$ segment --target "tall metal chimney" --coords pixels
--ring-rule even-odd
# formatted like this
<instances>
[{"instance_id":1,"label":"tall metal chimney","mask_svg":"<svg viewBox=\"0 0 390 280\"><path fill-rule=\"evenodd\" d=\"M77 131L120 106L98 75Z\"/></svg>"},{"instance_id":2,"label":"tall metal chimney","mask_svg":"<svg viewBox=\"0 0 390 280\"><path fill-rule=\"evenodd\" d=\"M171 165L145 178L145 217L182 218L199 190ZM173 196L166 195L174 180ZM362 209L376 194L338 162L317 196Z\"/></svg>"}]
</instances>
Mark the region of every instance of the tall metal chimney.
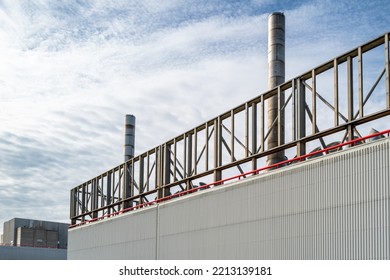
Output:
<instances>
[{"instance_id":1,"label":"tall metal chimney","mask_svg":"<svg viewBox=\"0 0 390 280\"><path fill-rule=\"evenodd\" d=\"M285 17L283 13L279 12L270 13L268 20L268 61L269 69L268 88L271 89L285 82ZM278 96L276 95L269 99L268 110L268 129L270 129L274 121L278 115ZM275 125L268 137L268 149L270 149L278 146L278 127ZM267 157L267 165L271 165L285 160L284 151L272 154ZM282 111L281 116L281 136L281 144L284 144L284 115ZM280 96L281 107L283 107L285 100L283 91Z\"/></svg>"},{"instance_id":2,"label":"tall metal chimney","mask_svg":"<svg viewBox=\"0 0 390 280\"><path fill-rule=\"evenodd\" d=\"M134 157L135 137L135 116L131 115L127 115L125 116L125 120L124 149L124 160L125 162Z\"/></svg>"}]
</instances>

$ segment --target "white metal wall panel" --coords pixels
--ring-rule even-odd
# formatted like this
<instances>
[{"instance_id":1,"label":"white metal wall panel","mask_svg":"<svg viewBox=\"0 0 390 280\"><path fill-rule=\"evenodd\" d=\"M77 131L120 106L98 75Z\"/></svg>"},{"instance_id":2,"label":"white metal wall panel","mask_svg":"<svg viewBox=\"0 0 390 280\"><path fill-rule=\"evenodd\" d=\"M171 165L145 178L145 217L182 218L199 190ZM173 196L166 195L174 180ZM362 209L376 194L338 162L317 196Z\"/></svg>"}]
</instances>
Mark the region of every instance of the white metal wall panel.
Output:
<instances>
[{"instance_id":1,"label":"white metal wall panel","mask_svg":"<svg viewBox=\"0 0 390 280\"><path fill-rule=\"evenodd\" d=\"M135 258L142 259L152 258L165 259L390 259L390 190L389 160L390 154L390 140L384 140L368 145L362 145L353 149L288 167L251 178L241 182L200 192L161 204L150 213L145 210L124 215L121 217L74 229L69 232L69 258L95 258L99 256L106 258L129 259ZM146 250L154 250L155 254L143 252L144 240L151 240Z\"/></svg>"},{"instance_id":2,"label":"white metal wall panel","mask_svg":"<svg viewBox=\"0 0 390 280\"><path fill-rule=\"evenodd\" d=\"M70 259L155 259L156 253L156 240L157 206L151 206L146 209L122 215L81 227L69 230L68 257Z\"/></svg>"}]
</instances>

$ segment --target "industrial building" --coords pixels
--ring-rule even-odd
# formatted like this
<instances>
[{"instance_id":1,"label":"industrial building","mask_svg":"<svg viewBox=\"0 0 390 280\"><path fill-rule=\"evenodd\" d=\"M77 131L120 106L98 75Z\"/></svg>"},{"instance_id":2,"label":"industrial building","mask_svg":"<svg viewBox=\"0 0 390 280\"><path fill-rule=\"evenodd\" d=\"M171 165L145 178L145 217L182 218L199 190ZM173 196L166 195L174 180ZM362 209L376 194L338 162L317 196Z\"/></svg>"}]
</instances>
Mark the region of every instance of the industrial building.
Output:
<instances>
[{"instance_id":1,"label":"industrial building","mask_svg":"<svg viewBox=\"0 0 390 280\"><path fill-rule=\"evenodd\" d=\"M283 13L272 13L269 18L268 60L269 64L268 91L140 155L125 157L124 163L72 189L70 193L70 219L68 259L331 259L390 259L390 127L386 127L390 120L390 71L389 32L286 82L284 78L284 37L285 21ZM134 135L135 120L126 120L126 134ZM133 146L135 141L124 141Z\"/></svg>"},{"instance_id":2,"label":"industrial building","mask_svg":"<svg viewBox=\"0 0 390 280\"><path fill-rule=\"evenodd\" d=\"M68 228L69 224L46 221L17 218L14 218L4 223L2 238L2 246L0 246L0 259L67 259L68 234Z\"/></svg>"}]
</instances>

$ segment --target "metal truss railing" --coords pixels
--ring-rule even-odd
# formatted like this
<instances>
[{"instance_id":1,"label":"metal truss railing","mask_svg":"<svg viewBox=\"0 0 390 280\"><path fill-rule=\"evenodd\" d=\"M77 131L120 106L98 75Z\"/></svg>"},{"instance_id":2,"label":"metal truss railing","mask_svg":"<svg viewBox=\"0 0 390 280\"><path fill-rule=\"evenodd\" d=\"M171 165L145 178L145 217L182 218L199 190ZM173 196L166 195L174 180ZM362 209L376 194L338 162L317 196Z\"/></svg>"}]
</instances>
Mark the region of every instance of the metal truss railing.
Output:
<instances>
[{"instance_id":1,"label":"metal truss railing","mask_svg":"<svg viewBox=\"0 0 390 280\"><path fill-rule=\"evenodd\" d=\"M87 221L110 216L152 201L160 201L175 194L193 189L211 182L220 182L238 172L244 177L255 175L260 172L249 172L266 165L265 160L268 155L283 151L292 158L307 154L306 150L310 150L319 145L315 150L320 150L361 137L360 127L378 120L383 121L390 113L390 89L389 32L301 75L176 137L72 189L70 195L70 216L72 225L83 224ZM265 113L269 109L270 97L278 97L278 114L274 120L268 120ZM278 147L268 149L267 140L270 134L277 132L278 137Z\"/></svg>"},{"instance_id":2,"label":"metal truss railing","mask_svg":"<svg viewBox=\"0 0 390 280\"><path fill-rule=\"evenodd\" d=\"M246 177L246 176L256 174L263 171L286 166L309 159L319 157L340 150L344 147L348 145L352 145L353 146L362 144L365 141L373 141L377 140L381 138L390 137L390 129L383 131L342 143L322 149L313 151L308 154L290 159L285 160L281 162L277 163L244 173L215 182L210 183L192 188L188 190L184 190L168 196L133 206L114 213L108 214L89 220L76 224L69 226L72 228L80 226L94 222L124 213L143 208L150 206L176 198L180 197L203 190L215 187L234 180L239 180Z\"/></svg>"}]
</instances>

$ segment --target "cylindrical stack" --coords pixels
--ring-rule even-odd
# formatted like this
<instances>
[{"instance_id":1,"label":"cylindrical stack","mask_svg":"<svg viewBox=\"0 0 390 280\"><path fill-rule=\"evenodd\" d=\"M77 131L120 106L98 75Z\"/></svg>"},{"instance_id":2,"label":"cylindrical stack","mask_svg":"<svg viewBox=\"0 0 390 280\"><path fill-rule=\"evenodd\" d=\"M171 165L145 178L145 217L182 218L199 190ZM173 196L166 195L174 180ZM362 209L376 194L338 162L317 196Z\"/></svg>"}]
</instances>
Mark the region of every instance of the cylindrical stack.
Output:
<instances>
[{"instance_id":1,"label":"cylindrical stack","mask_svg":"<svg viewBox=\"0 0 390 280\"><path fill-rule=\"evenodd\" d=\"M135 137L135 116L131 115L126 115L125 118L125 132L124 137L125 135L124 142L124 160L125 162L134 157Z\"/></svg>"},{"instance_id":2,"label":"cylindrical stack","mask_svg":"<svg viewBox=\"0 0 390 280\"><path fill-rule=\"evenodd\" d=\"M285 18L283 13L279 12L275 12L270 15L268 21L268 60L269 70L268 87L271 89L285 82ZM268 100L268 129L273 129L272 130L268 137L268 150L278 146L278 128L277 121L272 128L271 127L278 115L278 96L276 95L269 99ZM272 154L267 157L267 164L271 165L285 160L284 151ZM281 111L281 125L280 134L281 144L284 144L284 115ZM284 104L284 94L282 91L280 97L281 109Z\"/></svg>"}]
</instances>

